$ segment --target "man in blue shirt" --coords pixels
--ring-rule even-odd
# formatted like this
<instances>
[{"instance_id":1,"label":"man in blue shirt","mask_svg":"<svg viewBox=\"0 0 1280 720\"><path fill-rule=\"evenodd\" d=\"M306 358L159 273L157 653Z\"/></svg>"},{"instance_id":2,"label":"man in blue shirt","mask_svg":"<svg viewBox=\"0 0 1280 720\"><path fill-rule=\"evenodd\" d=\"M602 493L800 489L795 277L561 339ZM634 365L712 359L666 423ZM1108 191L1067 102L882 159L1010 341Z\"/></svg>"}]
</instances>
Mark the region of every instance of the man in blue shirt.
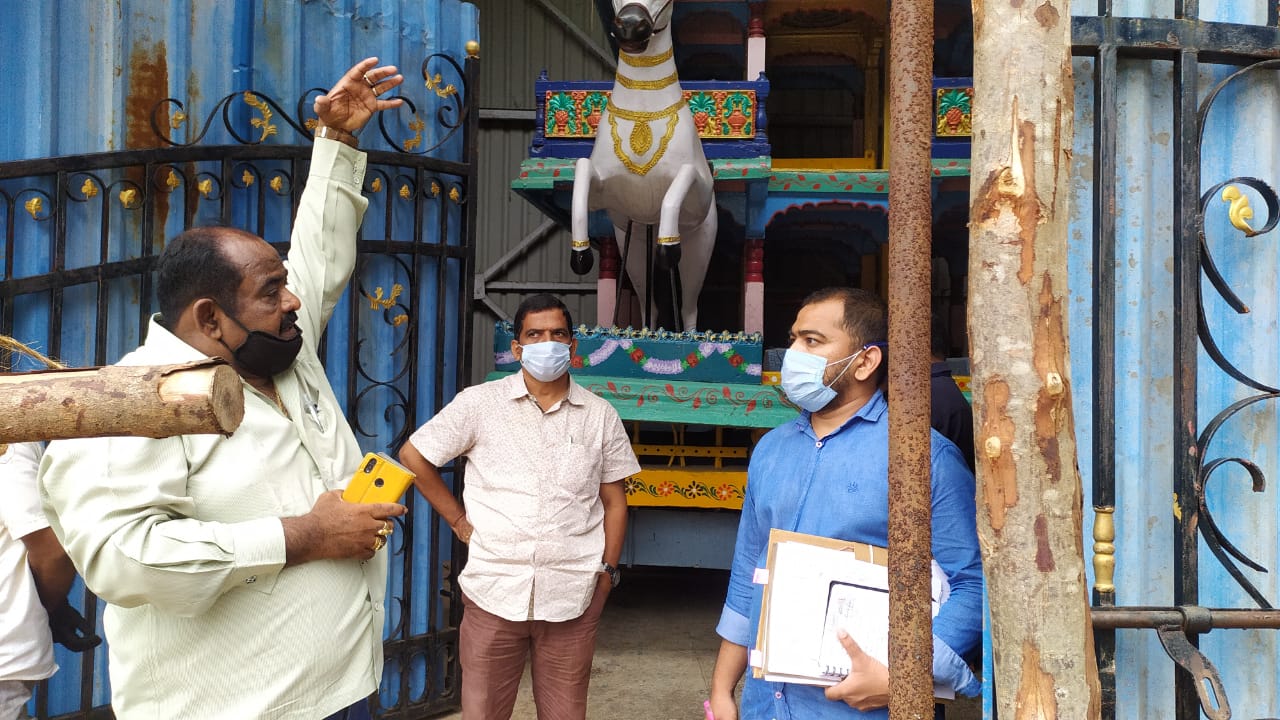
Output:
<instances>
[{"instance_id":1,"label":"man in blue shirt","mask_svg":"<svg viewBox=\"0 0 1280 720\"><path fill-rule=\"evenodd\" d=\"M713 675L711 699L715 720L733 720L739 716L732 695L747 666L759 619L762 586L752 584L755 570L764 566L771 527L887 547L888 501L888 408L881 386L885 370L886 307L878 297L860 290L834 287L807 297L791 329L792 344L783 363L782 385L789 398L804 410L799 418L766 434L752 453L728 593L717 631L723 640ZM974 479L956 446L934 431L932 435L932 555L949 579L950 595L933 621L935 682L971 697L981 688L962 658L974 653L981 639L982 568L977 538ZM831 688L765 681L748 676L741 698L741 716L748 720L814 720L830 718L887 718L888 669L849 642L852 672L839 684Z\"/></svg>"},{"instance_id":2,"label":"man in blue shirt","mask_svg":"<svg viewBox=\"0 0 1280 720\"><path fill-rule=\"evenodd\" d=\"M957 384L947 361L947 343L941 323L935 317L931 332L931 426L958 447L971 473L975 466L972 408Z\"/></svg>"}]
</instances>

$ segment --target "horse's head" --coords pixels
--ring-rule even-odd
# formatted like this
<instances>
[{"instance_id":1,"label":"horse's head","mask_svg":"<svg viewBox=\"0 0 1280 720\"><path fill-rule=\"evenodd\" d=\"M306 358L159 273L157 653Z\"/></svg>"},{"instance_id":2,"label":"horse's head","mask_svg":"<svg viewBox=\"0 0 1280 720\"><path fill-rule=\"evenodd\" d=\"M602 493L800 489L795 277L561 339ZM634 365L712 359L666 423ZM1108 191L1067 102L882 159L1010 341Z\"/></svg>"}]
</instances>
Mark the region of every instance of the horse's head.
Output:
<instances>
[{"instance_id":1,"label":"horse's head","mask_svg":"<svg viewBox=\"0 0 1280 720\"><path fill-rule=\"evenodd\" d=\"M615 15L612 34L623 51L633 54L639 54L644 52L651 38L656 34L667 30L670 24L673 0L613 0Z\"/></svg>"}]
</instances>

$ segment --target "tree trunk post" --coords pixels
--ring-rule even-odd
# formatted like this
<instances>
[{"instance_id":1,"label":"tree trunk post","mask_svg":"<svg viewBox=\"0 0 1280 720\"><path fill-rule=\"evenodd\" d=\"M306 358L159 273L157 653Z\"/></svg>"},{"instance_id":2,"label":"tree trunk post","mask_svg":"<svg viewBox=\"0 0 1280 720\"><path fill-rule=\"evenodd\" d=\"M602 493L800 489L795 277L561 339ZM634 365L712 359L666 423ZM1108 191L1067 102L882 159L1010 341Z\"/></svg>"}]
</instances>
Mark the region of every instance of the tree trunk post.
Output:
<instances>
[{"instance_id":1,"label":"tree trunk post","mask_svg":"<svg viewBox=\"0 0 1280 720\"><path fill-rule=\"evenodd\" d=\"M974 1L975 85L971 182L969 303L968 309L977 454L978 524L989 594L997 712L1007 720L1098 718L1100 696L1083 557L1081 481L1077 465L1068 353L1067 250L1069 178L1073 129L1073 100L1069 0Z\"/></svg>"}]
</instances>

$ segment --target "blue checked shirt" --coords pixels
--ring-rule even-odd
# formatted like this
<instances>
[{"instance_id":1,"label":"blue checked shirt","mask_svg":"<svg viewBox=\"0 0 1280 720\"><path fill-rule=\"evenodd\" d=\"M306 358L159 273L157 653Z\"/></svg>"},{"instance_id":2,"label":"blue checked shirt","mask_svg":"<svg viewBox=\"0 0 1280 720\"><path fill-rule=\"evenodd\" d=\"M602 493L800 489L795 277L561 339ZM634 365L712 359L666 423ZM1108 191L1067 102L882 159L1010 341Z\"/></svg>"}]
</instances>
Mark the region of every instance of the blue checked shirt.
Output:
<instances>
[{"instance_id":1,"label":"blue checked shirt","mask_svg":"<svg viewBox=\"0 0 1280 720\"><path fill-rule=\"evenodd\" d=\"M765 435L752 454L728 592L717 631L726 641L754 648L763 588L753 583L754 570L765 566L769 529L776 528L887 547L888 501L888 409L883 393L877 392L853 417L825 438L816 438L807 413ZM981 640L982 608L982 568L976 532L975 481L958 449L934 430L932 434L932 554L949 579L950 595L933 622L935 681L963 695L977 695L981 685L961 658L975 652ZM743 720L824 720L830 718L887 718L887 708L864 712L825 698L823 687L768 682L753 678L749 667L740 705Z\"/></svg>"}]
</instances>

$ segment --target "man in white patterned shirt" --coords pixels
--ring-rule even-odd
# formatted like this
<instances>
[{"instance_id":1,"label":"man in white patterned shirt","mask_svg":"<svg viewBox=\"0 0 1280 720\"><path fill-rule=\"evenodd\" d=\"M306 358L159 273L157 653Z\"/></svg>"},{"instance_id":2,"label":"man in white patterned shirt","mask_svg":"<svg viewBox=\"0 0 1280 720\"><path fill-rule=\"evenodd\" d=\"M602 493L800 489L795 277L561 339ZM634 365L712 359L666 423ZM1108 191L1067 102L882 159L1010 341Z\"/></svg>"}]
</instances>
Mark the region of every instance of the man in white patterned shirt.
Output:
<instances>
[{"instance_id":1,"label":"man in white patterned shirt","mask_svg":"<svg viewBox=\"0 0 1280 720\"><path fill-rule=\"evenodd\" d=\"M308 178L293 226L287 265L262 238L231 228L192 228L170 242L157 261L157 297L162 313L152 318L144 344L121 360L122 364L160 365L220 356L243 378L244 421L232 436L194 435L160 439L120 437L51 442L39 477L50 522L90 589L110 603L104 615L114 716L122 720L137 718L317 720L369 718L367 702L381 676L386 553L378 553L401 504L345 504L340 495L362 456L316 354L320 336L355 267L357 230L368 202L361 194L366 161L353 136L376 112L402 103L377 97L403 82L396 69L369 58L353 66L315 106L319 121Z\"/></svg>"},{"instance_id":2,"label":"man in white patterned shirt","mask_svg":"<svg viewBox=\"0 0 1280 720\"><path fill-rule=\"evenodd\" d=\"M503 720L511 716L526 659L531 655L534 697L539 719L580 720L586 717L586 700L597 625L607 595L616 582L627 517L623 479L640 471L617 410L573 381L567 372L576 343L569 311L559 299L543 293L524 300L517 311L512 351L523 367L518 373L466 389L414 434L400 452L400 459L417 474L417 487L470 550L459 579L465 607L459 641L462 670L462 712L464 720ZM464 504L458 503L436 468L466 455Z\"/></svg>"}]
</instances>

